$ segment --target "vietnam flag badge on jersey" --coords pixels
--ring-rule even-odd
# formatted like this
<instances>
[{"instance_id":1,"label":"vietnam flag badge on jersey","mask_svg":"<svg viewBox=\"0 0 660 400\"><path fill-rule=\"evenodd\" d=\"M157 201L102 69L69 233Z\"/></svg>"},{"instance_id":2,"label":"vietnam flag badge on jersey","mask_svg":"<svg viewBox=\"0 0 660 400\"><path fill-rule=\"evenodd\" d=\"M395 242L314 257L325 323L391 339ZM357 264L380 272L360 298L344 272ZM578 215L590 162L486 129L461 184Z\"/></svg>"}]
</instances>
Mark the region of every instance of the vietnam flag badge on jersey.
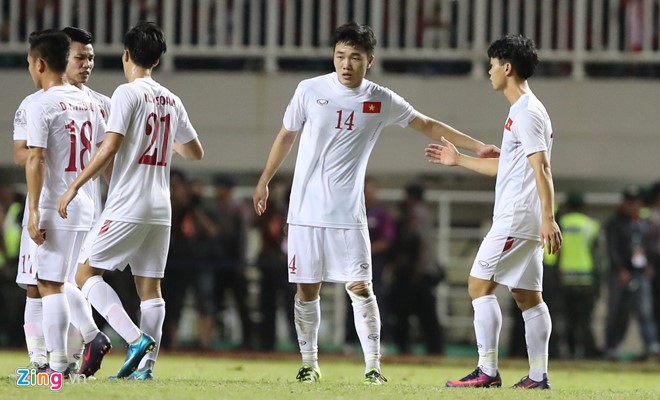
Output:
<instances>
[{"instance_id":1,"label":"vietnam flag badge on jersey","mask_svg":"<svg viewBox=\"0 0 660 400\"><path fill-rule=\"evenodd\" d=\"M381 111L381 102L363 102L363 113L380 113Z\"/></svg>"},{"instance_id":2,"label":"vietnam flag badge on jersey","mask_svg":"<svg viewBox=\"0 0 660 400\"><path fill-rule=\"evenodd\" d=\"M511 126L513 122L514 121L510 118L508 118L507 122L506 120L505 128L506 130L511 131Z\"/></svg>"}]
</instances>

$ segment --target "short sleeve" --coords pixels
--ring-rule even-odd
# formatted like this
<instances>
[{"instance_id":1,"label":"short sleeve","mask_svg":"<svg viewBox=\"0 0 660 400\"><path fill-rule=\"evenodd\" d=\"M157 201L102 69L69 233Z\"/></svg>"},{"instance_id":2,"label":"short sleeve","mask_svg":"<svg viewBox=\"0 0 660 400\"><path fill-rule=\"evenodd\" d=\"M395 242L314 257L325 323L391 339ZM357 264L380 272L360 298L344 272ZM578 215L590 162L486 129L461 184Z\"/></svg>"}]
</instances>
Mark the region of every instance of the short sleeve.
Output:
<instances>
[{"instance_id":1,"label":"short sleeve","mask_svg":"<svg viewBox=\"0 0 660 400\"><path fill-rule=\"evenodd\" d=\"M96 128L96 139L94 145L99 146L102 141L103 141L107 127L105 118L103 112L102 108L98 107L96 110L95 115L97 119Z\"/></svg>"},{"instance_id":2,"label":"short sleeve","mask_svg":"<svg viewBox=\"0 0 660 400\"><path fill-rule=\"evenodd\" d=\"M13 123L13 140L17 141L20 140L27 140L27 110L22 102L18 109L16 110Z\"/></svg>"},{"instance_id":3,"label":"short sleeve","mask_svg":"<svg viewBox=\"0 0 660 400\"><path fill-rule=\"evenodd\" d=\"M123 135L127 133L129 125L132 119L132 115L134 108L134 104L137 100L137 98L132 92L128 84L123 84L118 87L112 95L110 108L112 111L107 121L107 126L106 131L113 132Z\"/></svg>"},{"instance_id":4,"label":"short sleeve","mask_svg":"<svg viewBox=\"0 0 660 400\"><path fill-rule=\"evenodd\" d=\"M407 127L411 120L417 116L417 111L402 97L388 89L391 97L391 107L388 116L387 125L398 125L404 128Z\"/></svg>"},{"instance_id":5,"label":"short sleeve","mask_svg":"<svg viewBox=\"0 0 660 400\"><path fill-rule=\"evenodd\" d=\"M283 119L283 124L284 128L290 131L299 131L303 126L306 120L306 116L304 104L304 87L299 84L285 111Z\"/></svg>"},{"instance_id":6,"label":"short sleeve","mask_svg":"<svg viewBox=\"0 0 660 400\"><path fill-rule=\"evenodd\" d=\"M548 145L545 138L545 122L542 116L531 112L528 111L520 113L515 120L515 122L512 127L512 131L520 140L526 156L543 151L548 151Z\"/></svg>"},{"instance_id":7,"label":"short sleeve","mask_svg":"<svg viewBox=\"0 0 660 400\"><path fill-rule=\"evenodd\" d=\"M26 137L28 146L31 147L47 148L48 135L51 115L45 111L43 105L37 102L33 102L28 105L26 112L27 124L27 133Z\"/></svg>"},{"instance_id":8,"label":"short sleeve","mask_svg":"<svg viewBox=\"0 0 660 400\"><path fill-rule=\"evenodd\" d=\"M174 139L177 143L184 144L188 143L198 137L197 133L190 121L187 112L180 99L177 99L179 118L179 122L175 134Z\"/></svg>"}]
</instances>

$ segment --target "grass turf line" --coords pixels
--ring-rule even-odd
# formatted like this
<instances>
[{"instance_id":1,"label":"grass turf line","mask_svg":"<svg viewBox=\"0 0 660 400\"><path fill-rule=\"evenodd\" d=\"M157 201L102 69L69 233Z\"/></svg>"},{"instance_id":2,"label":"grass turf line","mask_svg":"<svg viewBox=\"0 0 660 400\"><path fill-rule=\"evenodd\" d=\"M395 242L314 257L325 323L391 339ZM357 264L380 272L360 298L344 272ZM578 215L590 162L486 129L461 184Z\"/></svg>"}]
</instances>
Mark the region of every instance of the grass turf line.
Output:
<instances>
[{"instance_id":1,"label":"grass turf line","mask_svg":"<svg viewBox=\"0 0 660 400\"><path fill-rule=\"evenodd\" d=\"M300 384L294 379L301 362L296 354L255 355L251 354L221 354L201 356L162 353L159 358L155 374L156 379L152 382L108 381L106 377L116 374L125 356L123 349L117 349L113 355L107 356L102 368L97 374L98 379L84 384L71 384L67 382L59 393L51 393L47 387L18 387L15 379L7 377L28 361L24 352L0 351L0 399L32 400L63 395L67 398L116 399L224 399L418 399L441 398L464 400L489 399L592 399L596 400L623 399L660 399L660 363L625 363L550 361L551 391L522 391L508 388L528 372L525 360L502 360L500 364L504 387L497 389L457 389L444 387L445 380L460 378L473 370L475 359L461 358L383 358L383 372L390 382L382 386L366 386L362 384L363 366L361 358L320 355L323 381L314 385Z\"/></svg>"}]
</instances>

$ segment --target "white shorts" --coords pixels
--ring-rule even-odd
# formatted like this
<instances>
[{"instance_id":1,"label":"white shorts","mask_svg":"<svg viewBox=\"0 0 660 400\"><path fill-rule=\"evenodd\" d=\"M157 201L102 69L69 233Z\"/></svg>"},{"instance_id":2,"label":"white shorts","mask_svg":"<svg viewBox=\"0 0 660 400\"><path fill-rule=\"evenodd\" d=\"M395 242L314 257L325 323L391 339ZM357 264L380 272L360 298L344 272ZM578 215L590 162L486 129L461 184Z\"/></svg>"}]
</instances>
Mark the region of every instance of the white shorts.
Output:
<instances>
[{"instance_id":1,"label":"white shorts","mask_svg":"<svg viewBox=\"0 0 660 400\"><path fill-rule=\"evenodd\" d=\"M512 289L523 289L535 291L542 291L543 269L543 249L539 241L501 236L484 238L476 256L471 270L470 275L476 278L486 280L492 279L499 284L505 285Z\"/></svg>"},{"instance_id":2,"label":"white shorts","mask_svg":"<svg viewBox=\"0 0 660 400\"><path fill-rule=\"evenodd\" d=\"M81 249L78 263L85 263L88 259L91 267L107 270L123 270L129 263L133 275L142 277L163 278L169 247L171 226L133 223L98 219L86 239Z\"/></svg>"},{"instance_id":3,"label":"white shorts","mask_svg":"<svg viewBox=\"0 0 660 400\"><path fill-rule=\"evenodd\" d=\"M370 281L372 277L371 252L368 229L342 229L293 225L289 225L288 232L288 270L289 282L296 283L345 282Z\"/></svg>"},{"instance_id":4,"label":"white shorts","mask_svg":"<svg viewBox=\"0 0 660 400\"><path fill-rule=\"evenodd\" d=\"M30 243L34 243L30 237L26 225L22 229L20 244L16 282L21 288L26 289L28 285L37 285L37 280L33 276L33 270L32 261L30 255Z\"/></svg>"},{"instance_id":5,"label":"white shorts","mask_svg":"<svg viewBox=\"0 0 660 400\"><path fill-rule=\"evenodd\" d=\"M29 239L30 257L32 264L32 276L36 279L55 282L72 282L75 278L75 274L77 266L77 257L84 239L87 233L86 231L69 231L53 229L48 229L45 233L45 240L43 244L38 245L31 239Z\"/></svg>"}]
</instances>

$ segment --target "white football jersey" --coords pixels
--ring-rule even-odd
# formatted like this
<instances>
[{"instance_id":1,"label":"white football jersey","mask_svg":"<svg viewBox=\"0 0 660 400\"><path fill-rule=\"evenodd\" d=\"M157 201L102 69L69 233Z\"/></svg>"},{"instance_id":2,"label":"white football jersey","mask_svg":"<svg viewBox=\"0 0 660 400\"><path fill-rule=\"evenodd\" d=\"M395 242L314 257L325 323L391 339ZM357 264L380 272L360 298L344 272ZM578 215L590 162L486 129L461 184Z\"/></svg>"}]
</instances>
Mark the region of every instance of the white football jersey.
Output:
<instances>
[{"instance_id":1,"label":"white football jersey","mask_svg":"<svg viewBox=\"0 0 660 400\"><path fill-rule=\"evenodd\" d=\"M85 93L71 85L54 86L42 94L37 101L32 101L27 108L27 146L46 149L45 156L46 166L44 176L44 182L39 203L41 216L40 225L41 229L84 230L91 229L95 207L94 197L95 193L91 185L84 185L69 206L69 217L62 220L57 211L58 202L60 197L89 162L98 133L105 131L105 123L97 106Z\"/></svg>"},{"instance_id":2,"label":"white football jersey","mask_svg":"<svg viewBox=\"0 0 660 400\"><path fill-rule=\"evenodd\" d=\"M520 97L516 103L512 105L505 124L497 174L493 224L488 236L505 236L540 241L541 211L541 204L536 185L534 171L527 157L538 152L545 151L550 159L553 137L552 125L546 109L533 93L529 93Z\"/></svg>"},{"instance_id":3,"label":"white football jersey","mask_svg":"<svg viewBox=\"0 0 660 400\"><path fill-rule=\"evenodd\" d=\"M88 87L83 85L83 91L94 101L95 101L99 108L103 119L107 122L110 111L110 98L107 96L93 90ZM102 201L102 187L101 182L104 178L101 176L98 178L90 181L87 183L92 185L95 192L95 212L94 221L98 218L103 208ZM105 132L99 132L96 144L92 153L93 155L103 139Z\"/></svg>"},{"instance_id":4,"label":"white football jersey","mask_svg":"<svg viewBox=\"0 0 660 400\"><path fill-rule=\"evenodd\" d=\"M32 101L36 100L45 92L41 89L24 98L16 111L13 124L13 141L27 141L27 107ZM27 226L29 216L29 212L23 212L22 226ZM28 200L26 196L25 207L26 211L28 208Z\"/></svg>"},{"instance_id":5,"label":"white football jersey","mask_svg":"<svg viewBox=\"0 0 660 400\"><path fill-rule=\"evenodd\" d=\"M27 107L32 101L36 100L45 92L41 89L29 95L23 99L15 113L13 125L13 140L16 141L23 140L27 140Z\"/></svg>"},{"instance_id":6,"label":"white football jersey","mask_svg":"<svg viewBox=\"0 0 660 400\"><path fill-rule=\"evenodd\" d=\"M101 115L107 123L110 112L111 99L107 96L96 91L88 87L83 85L83 89L84 93L90 97L99 106ZM104 132L99 135L99 143L100 143L105 132Z\"/></svg>"},{"instance_id":7,"label":"white football jersey","mask_svg":"<svg viewBox=\"0 0 660 400\"><path fill-rule=\"evenodd\" d=\"M284 128L291 131L301 131L300 140L291 193L288 217L289 224L348 229L367 229L367 223L363 189L366 170L370 154L383 128L396 124L405 127L418 115L411 105L393 91L365 79L360 87L352 89L341 84L335 72L303 81L298 86L286 110L283 120Z\"/></svg>"},{"instance_id":8,"label":"white football jersey","mask_svg":"<svg viewBox=\"0 0 660 400\"><path fill-rule=\"evenodd\" d=\"M107 131L125 136L122 144L114 160L113 169L103 216L104 219L136 223L171 225L171 212L169 179L173 142L184 144L196 139L197 134L190 122L186 111L180 99L166 88L150 78L139 78L130 83L120 85L113 94L111 100L111 111Z\"/></svg>"}]
</instances>

